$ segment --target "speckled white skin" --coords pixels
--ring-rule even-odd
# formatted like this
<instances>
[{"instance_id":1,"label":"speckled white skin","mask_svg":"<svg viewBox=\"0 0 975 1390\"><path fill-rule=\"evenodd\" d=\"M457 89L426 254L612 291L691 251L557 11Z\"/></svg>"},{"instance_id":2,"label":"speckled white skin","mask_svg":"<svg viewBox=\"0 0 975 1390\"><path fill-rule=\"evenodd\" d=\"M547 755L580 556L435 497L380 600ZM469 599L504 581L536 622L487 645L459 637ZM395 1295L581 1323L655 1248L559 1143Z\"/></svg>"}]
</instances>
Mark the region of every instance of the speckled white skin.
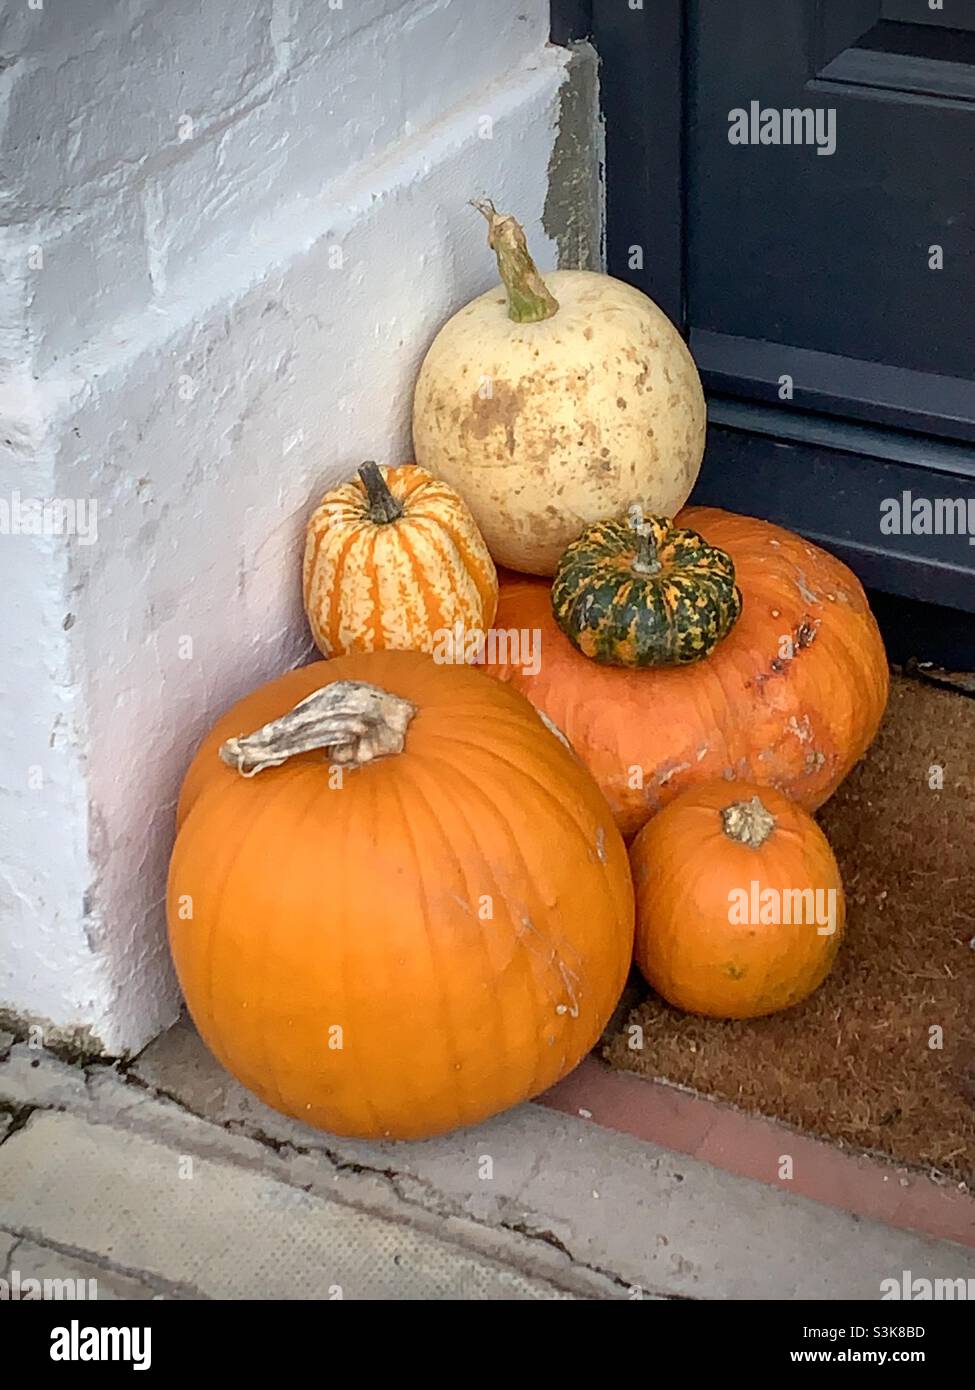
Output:
<instances>
[{"instance_id":1,"label":"speckled white skin","mask_svg":"<svg viewBox=\"0 0 975 1390\"><path fill-rule=\"evenodd\" d=\"M455 487L467 501L496 561L524 573L553 574L564 548L590 523L619 515L636 500L649 512L671 516L685 503L697 476L704 450L705 404L697 370L683 340L663 313L643 293L613 278L586 271L555 271L542 277L561 306L553 318L521 325L510 320L502 286L475 299L446 323L434 341L421 369L414 400L414 442L417 462Z\"/></svg>"}]
</instances>

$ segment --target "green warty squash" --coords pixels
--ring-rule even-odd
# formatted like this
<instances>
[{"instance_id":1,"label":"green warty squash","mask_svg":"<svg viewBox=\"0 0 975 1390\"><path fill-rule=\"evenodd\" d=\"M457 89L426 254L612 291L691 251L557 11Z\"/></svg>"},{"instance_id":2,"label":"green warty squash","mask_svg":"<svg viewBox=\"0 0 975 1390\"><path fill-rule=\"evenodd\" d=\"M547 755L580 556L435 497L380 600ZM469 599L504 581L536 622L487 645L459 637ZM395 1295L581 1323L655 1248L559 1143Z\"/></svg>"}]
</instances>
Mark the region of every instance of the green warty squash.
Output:
<instances>
[{"instance_id":1,"label":"green warty squash","mask_svg":"<svg viewBox=\"0 0 975 1390\"><path fill-rule=\"evenodd\" d=\"M560 628L579 651L599 663L632 668L686 664L706 658L739 619L742 601L731 557L691 530L674 526L667 517L645 516L639 504L630 507L625 518L593 524L565 550L552 586L552 609Z\"/></svg>"}]
</instances>

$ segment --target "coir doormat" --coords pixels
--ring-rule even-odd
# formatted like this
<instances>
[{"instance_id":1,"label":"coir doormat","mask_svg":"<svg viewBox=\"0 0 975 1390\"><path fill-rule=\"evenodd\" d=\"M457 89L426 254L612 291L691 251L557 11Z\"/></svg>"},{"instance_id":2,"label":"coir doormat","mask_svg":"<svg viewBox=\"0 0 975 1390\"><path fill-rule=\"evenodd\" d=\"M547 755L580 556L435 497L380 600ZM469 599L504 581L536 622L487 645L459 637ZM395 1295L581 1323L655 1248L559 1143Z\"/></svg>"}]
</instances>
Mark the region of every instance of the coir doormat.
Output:
<instances>
[{"instance_id":1,"label":"coir doormat","mask_svg":"<svg viewBox=\"0 0 975 1390\"><path fill-rule=\"evenodd\" d=\"M884 723L873 749L817 816L839 859L847 896L847 931L833 974L808 1001L783 1014L749 1022L723 1022L681 1014L641 984L642 999L632 1010L619 1012L603 1040L603 1056L612 1066L669 1081L827 1139L975 1187L975 700L916 678L896 674Z\"/></svg>"}]
</instances>

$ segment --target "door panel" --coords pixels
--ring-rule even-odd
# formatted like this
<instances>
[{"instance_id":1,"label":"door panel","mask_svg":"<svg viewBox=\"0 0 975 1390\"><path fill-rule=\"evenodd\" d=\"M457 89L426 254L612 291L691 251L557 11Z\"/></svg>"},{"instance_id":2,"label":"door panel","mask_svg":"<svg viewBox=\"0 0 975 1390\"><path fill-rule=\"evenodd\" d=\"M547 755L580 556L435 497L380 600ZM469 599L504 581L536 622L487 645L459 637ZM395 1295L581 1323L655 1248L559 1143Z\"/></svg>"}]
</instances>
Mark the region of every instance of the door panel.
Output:
<instances>
[{"instance_id":1,"label":"door panel","mask_svg":"<svg viewBox=\"0 0 975 1390\"><path fill-rule=\"evenodd\" d=\"M880 520L895 505L901 515L922 498L956 516L961 507L967 519L975 515L975 459L943 441L916 443L912 440L899 449L879 430L794 415L783 421L781 410L759 410L738 402L712 400L709 404L708 446L700 480L692 499L777 521L819 542L848 562L866 586L906 595L927 602L970 611L975 609L975 559L969 533L956 523L943 524L937 534L919 534L903 526L891 534Z\"/></svg>"},{"instance_id":2,"label":"door panel","mask_svg":"<svg viewBox=\"0 0 975 1390\"><path fill-rule=\"evenodd\" d=\"M885 528L881 519L892 498L911 496L975 518L975 227L975 104L968 99L975 0L946 0L943 13L909 0L654 0L635 10L623 0L593 0L593 37L600 54L606 135L608 268L652 296L688 335L708 390L709 433L703 468L691 499L779 521L836 551L875 589L975 613L975 526ZM729 145L729 112L754 101L761 107L837 110L837 152L823 157L807 145ZM944 270L928 269L929 246L944 247ZM782 377L794 378L792 398L783 393Z\"/></svg>"},{"instance_id":3,"label":"door panel","mask_svg":"<svg viewBox=\"0 0 975 1390\"><path fill-rule=\"evenodd\" d=\"M975 382L894 367L786 345L691 329L688 343L712 390L728 394L741 394L744 384L753 400L779 404L787 383L795 384L790 405L898 428L908 428L975 442Z\"/></svg>"},{"instance_id":4,"label":"door panel","mask_svg":"<svg viewBox=\"0 0 975 1390\"><path fill-rule=\"evenodd\" d=\"M972 29L964 31L889 22L883 19L821 65L817 73L820 81L845 83L855 86L874 87L902 93L906 97L916 95L975 102L975 19Z\"/></svg>"},{"instance_id":5,"label":"door panel","mask_svg":"<svg viewBox=\"0 0 975 1390\"><path fill-rule=\"evenodd\" d=\"M793 375L793 404L862 419L881 419L962 439L975 439L975 35L970 7L962 31L926 21L935 11L908 21L910 4L863 0L693 0L688 9L689 115L688 130L687 318L706 382L741 395L768 399L769 380ZM762 112L820 111L824 137L830 112L835 111L835 152L820 155L815 143L785 143L786 124L766 126L769 143L730 143L730 112L748 112L747 138L762 141ZM804 123L792 131L809 137L812 127ZM934 57L947 44L955 58ZM829 388L814 371L826 368ZM940 253L944 268L931 268Z\"/></svg>"},{"instance_id":6,"label":"door panel","mask_svg":"<svg viewBox=\"0 0 975 1390\"><path fill-rule=\"evenodd\" d=\"M813 77L824 66L845 50L853 45L876 25L881 15L881 0L849 0L848 4L816 3L811 10L811 20L813 28L813 41L812 60L807 69L807 77Z\"/></svg>"},{"instance_id":7,"label":"door panel","mask_svg":"<svg viewBox=\"0 0 975 1390\"><path fill-rule=\"evenodd\" d=\"M975 7L970 0L945 0L942 10L932 9L927 0L881 0L881 13L884 19L975 32Z\"/></svg>"}]
</instances>

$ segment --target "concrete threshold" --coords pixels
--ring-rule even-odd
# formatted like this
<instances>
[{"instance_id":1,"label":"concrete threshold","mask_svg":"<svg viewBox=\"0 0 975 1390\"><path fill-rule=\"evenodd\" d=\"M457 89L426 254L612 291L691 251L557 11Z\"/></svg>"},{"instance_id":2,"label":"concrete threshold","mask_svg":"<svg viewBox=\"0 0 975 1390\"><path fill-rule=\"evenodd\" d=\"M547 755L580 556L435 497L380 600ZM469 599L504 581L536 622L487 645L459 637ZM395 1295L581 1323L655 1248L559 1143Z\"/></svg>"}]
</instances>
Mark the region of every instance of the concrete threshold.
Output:
<instances>
[{"instance_id":1,"label":"concrete threshold","mask_svg":"<svg viewBox=\"0 0 975 1390\"><path fill-rule=\"evenodd\" d=\"M231 1079L209 1055L185 1021L162 1036L124 1071L98 1064L79 1069L26 1046L11 1046L0 1064L0 1277L27 1270L60 1271L60 1277L96 1277L103 1297L463 1299L879 1299L882 1280L911 1273L928 1278L975 1278L975 1252L835 1210L580 1118L529 1104L479 1127L422 1143L366 1143L323 1134L272 1112Z\"/></svg>"}]
</instances>

